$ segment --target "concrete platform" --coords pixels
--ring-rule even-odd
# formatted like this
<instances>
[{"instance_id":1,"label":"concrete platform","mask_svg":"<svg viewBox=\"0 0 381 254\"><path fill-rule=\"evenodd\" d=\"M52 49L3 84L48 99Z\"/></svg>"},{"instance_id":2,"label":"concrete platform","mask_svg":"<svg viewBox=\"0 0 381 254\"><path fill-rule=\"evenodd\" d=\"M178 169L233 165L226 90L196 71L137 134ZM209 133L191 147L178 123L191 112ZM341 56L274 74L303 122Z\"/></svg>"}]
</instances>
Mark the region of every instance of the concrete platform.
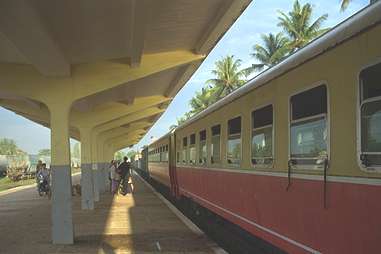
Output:
<instances>
[{"instance_id":1,"label":"concrete platform","mask_svg":"<svg viewBox=\"0 0 381 254\"><path fill-rule=\"evenodd\" d=\"M0 195L0 253L112 253L217 253L219 248L203 235L185 225L151 189L147 187L139 177L134 175L135 193L131 195L113 197L109 194L102 195L100 202L96 203L96 208L92 211L81 211L80 206L80 196L73 197L73 216L76 236L74 245L51 245L50 212L50 200L38 197L35 187Z\"/></svg>"}]
</instances>

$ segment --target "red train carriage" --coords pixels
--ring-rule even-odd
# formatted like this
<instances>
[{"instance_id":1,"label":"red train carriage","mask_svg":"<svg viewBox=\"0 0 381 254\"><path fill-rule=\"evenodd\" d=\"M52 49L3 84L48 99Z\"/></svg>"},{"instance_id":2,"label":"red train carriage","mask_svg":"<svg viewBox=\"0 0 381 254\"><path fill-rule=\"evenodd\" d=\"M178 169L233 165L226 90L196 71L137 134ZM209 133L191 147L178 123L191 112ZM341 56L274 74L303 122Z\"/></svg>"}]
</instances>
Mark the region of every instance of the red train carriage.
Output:
<instances>
[{"instance_id":1,"label":"red train carriage","mask_svg":"<svg viewBox=\"0 0 381 254\"><path fill-rule=\"evenodd\" d=\"M279 64L258 76L239 89L196 116L172 132L149 146L149 169L151 177L170 188L172 195L185 196L248 231L254 235L290 253L381 253L381 46L381 2L377 2L336 27L322 37L314 41Z\"/></svg>"},{"instance_id":2,"label":"red train carriage","mask_svg":"<svg viewBox=\"0 0 381 254\"><path fill-rule=\"evenodd\" d=\"M169 134L162 137L156 141L148 147L148 166L150 175L153 179L166 186L170 188L169 165L169 147L170 139Z\"/></svg>"}]
</instances>

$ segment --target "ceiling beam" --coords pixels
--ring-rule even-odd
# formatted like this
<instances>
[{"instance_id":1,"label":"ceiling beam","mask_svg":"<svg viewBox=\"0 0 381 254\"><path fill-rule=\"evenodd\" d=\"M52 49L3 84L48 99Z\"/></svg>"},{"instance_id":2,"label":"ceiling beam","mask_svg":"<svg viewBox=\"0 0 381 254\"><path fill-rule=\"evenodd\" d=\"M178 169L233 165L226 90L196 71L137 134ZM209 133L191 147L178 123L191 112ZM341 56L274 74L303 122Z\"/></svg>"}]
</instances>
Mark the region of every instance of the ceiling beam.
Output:
<instances>
[{"instance_id":1,"label":"ceiling beam","mask_svg":"<svg viewBox=\"0 0 381 254\"><path fill-rule=\"evenodd\" d=\"M102 110L97 110L93 112L89 112L85 114L76 111L72 111L70 117L73 125L78 126L90 126L95 127L102 124L118 119L127 115L131 113L135 113L143 110L160 104L164 102L169 100L168 98L161 96L151 96L145 97L139 99L135 104L128 106L122 104L116 103L116 105L112 107Z\"/></svg>"},{"instance_id":2,"label":"ceiling beam","mask_svg":"<svg viewBox=\"0 0 381 254\"><path fill-rule=\"evenodd\" d=\"M141 122L134 124L130 124L132 125L127 128L121 127L117 127L103 132L100 134L101 136L106 138L107 139L114 137L115 137L126 134L131 135L144 133L145 132L144 128L145 128L152 125L152 124L153 123L144 121L145 122Z\"/></svg>"},{"instance_id":3,"label":"ceiling beam","mask_svg":"<svg viewBox=\"0 0 381 254\"><path fill-rule=\"evenodd\" d=\"M177 93L185 84L191 77L193 74L197 69L201 63L201 61L196 61L184 66L183 66L175 77L171 82L168 87L165 93L165 96L173 98Z\"/></svg>"},{"instance_id":4,"label":"ceiling beam","mask_svg":"<svg viewBox=\"0 0 381 254\"><path fill-rule=\"evenodd\" d=\"M64 54L45 26L39 15L34 8L30 5L29 1L25 1L19 0L15 1L9 0L0 1L0 31L30 62L42 74L46 76L61 77L70 76L70 65L65 58Z\"/></svg>"},{"instance_id":5,"label":"ceiling beam","mask_svg":"<svg viewBox=\"0 0 381 254\"><path fill-rule=\"evenodd\" d=\"M123 59L117 59L98 62L97 63L73 65L72 81L74 85L74 99L80 99L84 97L111 89L128 83L166 70L185 65L204 58L205 55L194 54L192 51L176 50L178 51L162 52L160 53L144 54L142 56L141 62L138 68L132 68L124 63Z\"/></svg>"},{"instance_id":6,"label":"ceiling beam","mask_svg":"<svg viewBox=\"0 0 381 254\"><path fill-rule=\"evenodd\" d=\"M130 0L131 6L129 15L130 19L130 30L129 28L130 36L129 45L130 65L132 68L140 66L141 58L143 53L145 36L146 32L146 27L151 21L154 8L153 8L151 0Z\"/></svg>"},{"instance_id":7,"label":"ceiling beam","mask_svg":"<svg viewBox=\"0 0 381 254\"><path fill-rule=\"evenodd\" d=\"M165 111L165 109L160 109L156 107L152 107L141 111L131 114L126 115L120 118L104 124L98 126L94 128L94 132L99 133L111 129L122 126L123 124L127 124L147 118L161 113Z\"/></svg>"},{"instance_id":8,"label":"ceiling beam","mask_svg":"<svg viewBox=\"0 0 381 254\"><path fill-rule=\"evenodd\" d=\"M250 4L251 0L232 0L228 1L224 1L224 4L219 8L214 16L213 21L208 24L207 28L202 35L195 48L197 53L202 54L207 54L216 44L224 34L231 26L240 15L246 8Z\"/></svg>"},{"instance_id":9,"label":"ceiling beam","mask_svg":"<svg viewBox=\"0 0 381 254\"><path fill-rule=\"evenodd\" d=\"M20 96L11 94L4 92L0 91L0 102L1 100L6 101L20 101L28 105L32 108L38 110L45 106L43 103L36 101L35 100Z\"/></svg>"},{"instance_id":10,"label":"ceiling beam","mask_svg":"<svg viewBox=\"0 0 381 254\"><path fill-rule=\"evenodd\" d=\"M116 102L127 105L132 105L135 99L135 90L136 88L132 86L128 86L128 83L123 87L107 90L103 92L91 95L78 100L74 102L72 107L76 110L83 112L87 112L92 111L99 105L111 102Z\"/></svg>"},{"instance_id":11,"label":"ceiling beam","mask_svg":"<svg viewBox=\"0 0 381 254\"><path fill-rule=\"evenodd\" d=\"M80 64L71 66L71 78L50 78L42 75L35 70L34 66L8 63L0 63L0 81L2 91L34 99L45 103L46 104L55 103L62 98L66 98L74 102L88 96L109 90L139 79L167 70L185 65L201 59L206 55L197 55L190 51L179 50L175 51L147 54L143 54L141 63L138 68L132 68L121 59L106 60L97 62ZM29 89L32 84L34 89Z\"/></svg>"},{"instance_id":12,"label":"ceiling beam","mask_svg":"<svg viewBox=\"0 0 381 254\"><path fill-rule=\"evenodd\" d=\"M121 145L117 145L113 146L114 150L117 151L127 148L133 145L137 142L136 140L132 140L127 142L126 143Z\"/></svg>"},{"instance_id":13,"label":"ceiling beam","mask_svg":"<svg viewBox=\"0 0 381 254\"><path fill-rule=\"evenodd\" d=\"M108 145L113 145L111 146L119 145L123 145L132 140L134 141L130 143L132 145L138 142L139 140L140 135L138 134L133 135L125 134L123 135L122 135L108 139L106 139L105 144Z\"/></svg>"}]
</instances>

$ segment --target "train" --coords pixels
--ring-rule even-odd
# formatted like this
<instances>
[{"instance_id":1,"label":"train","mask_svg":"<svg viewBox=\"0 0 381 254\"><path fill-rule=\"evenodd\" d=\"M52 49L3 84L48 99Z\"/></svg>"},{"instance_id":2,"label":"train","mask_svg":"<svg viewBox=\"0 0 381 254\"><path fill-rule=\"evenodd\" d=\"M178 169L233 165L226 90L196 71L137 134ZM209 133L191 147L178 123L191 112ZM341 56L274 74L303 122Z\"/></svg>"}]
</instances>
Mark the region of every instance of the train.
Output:
<instances>
[{"instance_id":1,"label":"train","mask_svg":"<svg viewBox=\"0 0 381 254\"><path fill-rule=\"evenodd\" d=\"M381 253L381 0L365 8L288 57L280 63L266 70L235 91L149 145L143 150L140 168L151 179L165 188L175 200L186 199L231 222L246 232L288 253L327 253L338 254Z\"/></svg>"}]
</instances>

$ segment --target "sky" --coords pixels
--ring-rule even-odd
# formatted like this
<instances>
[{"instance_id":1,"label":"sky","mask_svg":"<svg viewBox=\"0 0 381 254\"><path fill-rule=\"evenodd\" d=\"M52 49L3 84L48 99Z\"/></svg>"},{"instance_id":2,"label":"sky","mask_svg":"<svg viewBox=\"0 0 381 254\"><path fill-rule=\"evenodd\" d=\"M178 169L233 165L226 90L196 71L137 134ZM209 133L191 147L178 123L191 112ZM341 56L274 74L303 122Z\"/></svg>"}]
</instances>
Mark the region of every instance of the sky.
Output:
<instances>
[{"instance_id":1,"label":"sky","mask_svg":"<svg viewBox=\"0 0 381 254\"><path fill-rule=\"evenodd\" d=\"M205 81L213 77L211 71L214 67L215 62L227 55L233 55L238 59L242 60L241 68L248 67L256 61L250 56L254 44L261 44L260 34L276 33L282 30L277 25L278 11L287 12L291 10L294 0L253 0L252 2L218 43L191 78L179 92L173 100L165 112L138 144L131 149L138 149L151 142L151 137L157 138L168 132L170 126L177 122L177 119L190 109L189 102L196 92L205 86ZM50 129L43 127L0 107L0 138L9 138L14 139L19 147L23 150L31 154L35 154L41 149L50 148ZM366 6L370 0L352 0L347 10L340 12L340 0L300 0L302 4L309 2L314 6L314 18L327 13L328 18L322 27L332 27L341 22ZM72 140L72 145L76 142Z\"/></svg>"}]
</instances>

